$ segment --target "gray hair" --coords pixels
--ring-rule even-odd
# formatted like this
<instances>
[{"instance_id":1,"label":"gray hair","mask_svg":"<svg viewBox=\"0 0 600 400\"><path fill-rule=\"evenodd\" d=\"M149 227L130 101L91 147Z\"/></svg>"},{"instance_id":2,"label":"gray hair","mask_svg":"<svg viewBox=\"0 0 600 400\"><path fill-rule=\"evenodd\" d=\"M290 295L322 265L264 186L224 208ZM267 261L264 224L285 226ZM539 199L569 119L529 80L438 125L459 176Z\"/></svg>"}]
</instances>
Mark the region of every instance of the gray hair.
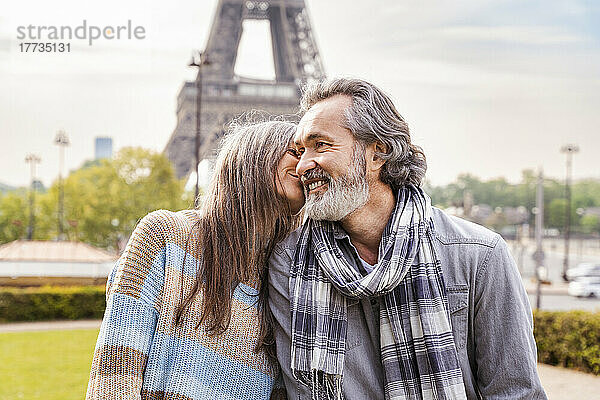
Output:
<instances>
[{"instance_id":1,"label":"gray hair","mask_svg":"<svg viewBox=\"0 0 600 400\"><path fill-rule=\"evenodd\" d=\"M427 167L426 158L421 148L411 143L408 125L395 107L389 96L371 83L358 79L337 78L315 82L304 88L301 104L301 111L305 112L316 103L336 95L345 95L351 97L353 104L344 111L345 127L353 133L356 139L367 145L377 142L385 146L386 153L379 152L375 154L386 161L380 173L380 179L395 189L407 184L420 186L424 178Z\"/></svg>"},{"instance_id":2,"label":"gray hair","mask_svg":"<svg viewBox=\"0 0 600 400\"><path fill-rule=\"evenodd\" d=\"M205 322L208 334L220 334L226 330L231 319L232 301L232 289L240 282L260 282L261 289L258 302L260 329L256 350L265 349L269 357L274 358L272 325L267 305L267 260L276 244L289 235L300 224L301 216L291 214L287 200L276 192L277 165L286 151L296 129L296 124L280 121L257 121L252 115L243 117L231 123L217 156L210 188L200 207L202 211L195 227L195 254L197 261L197 273L194 286L177 308L175 318L178 323L199 292L203 289L204 297L197 326Z\"/></svg>"},{"instance_id":3,"label":"gray hair","mask_svg":"<svg viewBox=\"0 0 600 400\"><path fill-rule=\"evenodd\" d=\"M216 159L214 174L208 194L214 199L218 198L217 193L224 193L231 189L231 194L234 198L243 203L239 206L250 209L280 206L285 200L277 201L276 184L278 163L286 151L295 133L296 127L294 123L272 118L264 113L254 111L245 114L231 121L221 142ZM277 214L274 209L270 213ZM257 202L267 204L253 204Z\"/></svg>"}]
</instances>

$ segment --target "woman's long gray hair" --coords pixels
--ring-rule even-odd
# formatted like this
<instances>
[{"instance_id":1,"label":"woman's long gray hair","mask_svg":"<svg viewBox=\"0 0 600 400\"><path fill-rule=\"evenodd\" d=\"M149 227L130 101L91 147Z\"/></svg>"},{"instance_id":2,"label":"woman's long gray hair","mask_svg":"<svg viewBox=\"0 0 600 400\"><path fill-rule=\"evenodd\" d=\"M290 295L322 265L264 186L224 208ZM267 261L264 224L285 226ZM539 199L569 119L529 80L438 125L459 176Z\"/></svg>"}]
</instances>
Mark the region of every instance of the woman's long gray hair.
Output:
<instances>
[{"instance_id":1,"label":"woman's long gray hair","mask_svg":"<svg viewBox=\"0 0 600 400\"><path fill-rule=\"evenodd\" d=\"M376 142L382 144L386 151L376 154L386 161L381 171L380 179L396 189L405 184L420 186L424 178L427 167L426 158L421 148L411 143L409 128L389 97L382 91L371 83L358 79L336 78L336 79L319 81L307 86L304 90L301 102L301 110L305 112L316 103L336 95L346 95L352 98L352 105L345 110L345 127L353 133L356 139L367 145Z\"/></svg>"},{"instance_id":2,"label":"woman's long gray hair","mask_svg":"<svg viewBox=\"0 0 600 400\"><path fill-rule=\"evenodd\" d=\"M209 333L218 334L227 329L231 316L231 295L239 282L260 286L259 307L260 335L257 347L266 350L269 356L274 356L269 345L273 342L270 315L266 306L266 282L268 257L276 244L287 236L298 225L300 217L292 215L286 200L276 192L277 165L287 149L297 127L290 122L268 121L259 123L235 122L231 124L219 150L213 175L208 193L202 200L198 225L198 271L194 287L175 312L177 322L199 291L204 289L200 324L205 323Z\"/></svg>"}]
</instances>

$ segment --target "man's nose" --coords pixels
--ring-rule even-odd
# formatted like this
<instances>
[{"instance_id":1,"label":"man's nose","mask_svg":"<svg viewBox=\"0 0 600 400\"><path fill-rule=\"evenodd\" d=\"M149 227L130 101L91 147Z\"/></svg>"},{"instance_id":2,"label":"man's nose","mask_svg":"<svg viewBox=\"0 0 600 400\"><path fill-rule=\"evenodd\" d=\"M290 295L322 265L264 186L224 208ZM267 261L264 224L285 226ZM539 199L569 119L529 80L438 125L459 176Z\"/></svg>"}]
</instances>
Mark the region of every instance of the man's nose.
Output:
<instances>
[{"instance_id":1,"label":"man's nose","mask_svg":"<svg viewBox=\"0 0 600 400\"><path fill-rule=\"evenodd\" d=\"M316 167L317 165L313 158L310 154L305 152L301 156L296 166L296 172L300 177L306 172Z\"/></svg>"}]
</instances>

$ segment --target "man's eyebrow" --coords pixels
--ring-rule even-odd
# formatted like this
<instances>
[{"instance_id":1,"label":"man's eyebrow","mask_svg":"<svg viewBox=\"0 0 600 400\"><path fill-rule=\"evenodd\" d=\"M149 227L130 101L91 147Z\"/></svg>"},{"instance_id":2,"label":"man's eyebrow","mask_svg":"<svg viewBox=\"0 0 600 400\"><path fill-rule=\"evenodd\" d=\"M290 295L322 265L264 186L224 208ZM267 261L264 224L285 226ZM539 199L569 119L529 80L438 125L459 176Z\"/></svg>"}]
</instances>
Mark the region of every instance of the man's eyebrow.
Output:
<instances>
[{"instance_id":1,"label":"man's eyebrow","mask_svg":"<svg viewBox=\"0 0 600 400\"><path fill-rule=\"evenodd\" d=\"M332 138L326 134L325 134L321 132L311 132L306 136L304 140L308 142L313 141L320 139L332 140ZM295 138L294 142L298 145L299 144L299 140Z\"/></svg>"}]
</instances>

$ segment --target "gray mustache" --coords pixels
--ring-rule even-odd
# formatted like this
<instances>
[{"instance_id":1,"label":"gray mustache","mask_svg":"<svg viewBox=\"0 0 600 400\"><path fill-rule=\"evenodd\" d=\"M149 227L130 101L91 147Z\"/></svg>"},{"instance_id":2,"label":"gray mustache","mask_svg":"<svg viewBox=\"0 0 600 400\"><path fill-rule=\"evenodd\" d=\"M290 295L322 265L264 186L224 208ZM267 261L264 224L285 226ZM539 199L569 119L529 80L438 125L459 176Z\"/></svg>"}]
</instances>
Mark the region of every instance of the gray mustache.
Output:
<instances>
[{"instance_id":1,"label":"gray mustache","mask_svg":"<svg viewBox=\"0 0 600 400\"><path fill-rule=\"evenodd\" d=\"M331 178L332 177L321 168L319 166L318 168L314 168L304 173L303 176L304 180L314 179L318 179L322 178L330 180Z\"/></svg>"}]
</instances>

